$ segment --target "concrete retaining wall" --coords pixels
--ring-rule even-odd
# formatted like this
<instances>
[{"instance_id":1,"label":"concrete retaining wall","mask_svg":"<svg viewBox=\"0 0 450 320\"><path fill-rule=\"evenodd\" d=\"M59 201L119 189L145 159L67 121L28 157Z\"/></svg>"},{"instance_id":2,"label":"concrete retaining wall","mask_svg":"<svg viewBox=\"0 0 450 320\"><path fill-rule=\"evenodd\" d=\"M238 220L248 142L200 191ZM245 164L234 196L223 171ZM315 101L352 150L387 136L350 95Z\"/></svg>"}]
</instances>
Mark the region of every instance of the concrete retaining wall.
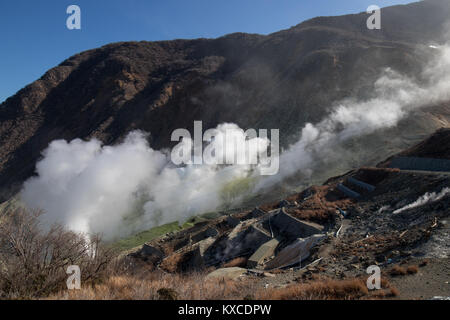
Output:
<instances>
[{"instance_id":1,"label":"concrete retaining wall","mask_svg":"<svg viewBox=\"0 0 450 320\"><path fill-rule=\"evenodd\" d=\"M256 250L258 248L272 239L272 237L263 230L254 225L250 225L245 229L246 223L242 224L236 228L236 232L232 232L227 238L221 239L220 244L215 248L210 248L218 250L214 254L211 252L210 256L215 256L218 260L227 261L236 257L253 254ZM244 229L241 229L242 226Z\"/></svg>"},{"instance_id":2,"label":"concrete retaining wall","mask_svg":"<svg viewBox=\"0 0 450 320\"><path fill-rule=\"evenodd\" d=\"M450 172L450 160L440 159L425 158L407 157L398 157L391 160L389 167L392 168L397 168L401 170L408 170L429 171L446 172Z\"/></svg>"},{"instance_id":3,"label":"concrete retaining wall","mask_svg":"<svg viewBox=\"0 0 450 320\"><path fill-rule=\"evenodd\" d=\"M207 265L206 260L205 254L207 251L215 241L215 239L213 238L208 238L206 239L201 241L197 244L196 245L194 251L193 249L192 257L188 263L191 269L196 270L197 270L206 266Z\"/></svg>"},{"instance_id":4,"label":"concrete retaining wall","mask_svg":"<svg viewBox=\"0 0 450 320\"><path fill-rule=\"evenodd\" d=\"M343 192L345 194L349 197L356 199L360 198L361 196L360 194L348 188L342 184L339 184L337 187L339 191Z\"/></svg>"},{"instance_id":5,"label":"concrete retaining wall","mask_svg":"<svg viewBox=\"0 0 450 320\"><path fill-rule=\"evenodd\" d=\"M314 235L305 239L298 239L293 243L287 247L282 250L274 259L267 263L266 268L267 270L279 268L283 268L291 266L299 263L309 257L311 249L320 241L327 237L324 235Z\"/></svg>"},{"instance_id":6,"label":"concrete retaining wall","mask_svg":"<svg viewBox=\"0 0 450 320\"><path fill-rule=\"evenodd\" d=\"M375 186L369 184L358 180L352 177L349 177L347 180L349 183L359 187L366 190L370 192L372 192L375 190Z\"/></svg>"},{"instance_id":7,"label":"concrete retaining wall","mask_svg":"<svg viewBox=\"0 0 450 320\"><path fill-rule=\"evenodd\" d=\"M273 239L264 244L249 258L248 263L248 267L250 268L254 268L258 266L259 265L263 264L265 259L269 258L274 255L276 249L279 243L278 239Z\"/></svg>"},{"instance_id":8,"label":"concrete retaining wall","mask_svg":"<svg viewBox=\"0 0 450 320\"><path fill-rule=\"evenodd\" d=\"M196 243L205 239L218 236L219 233L218 232L215 228L210 227L205 230L192 236L192 243Z\"/></svg>"},{"instance_id":9,"label":"concrete retaining wall","mask_svg":"<svg viewBox=\"0 0 450 320\"><path fill-rule=\"evenodd\" d=\"M271 224L273 228L275 233L279 233L280 236L285 236L291 238L308 237L315 234L321 233L324 227L317 224L304 221L298 219L286 213L285 209L281 209L278 214L274 215L271 219Z\"/></svg>"}]
</instances>

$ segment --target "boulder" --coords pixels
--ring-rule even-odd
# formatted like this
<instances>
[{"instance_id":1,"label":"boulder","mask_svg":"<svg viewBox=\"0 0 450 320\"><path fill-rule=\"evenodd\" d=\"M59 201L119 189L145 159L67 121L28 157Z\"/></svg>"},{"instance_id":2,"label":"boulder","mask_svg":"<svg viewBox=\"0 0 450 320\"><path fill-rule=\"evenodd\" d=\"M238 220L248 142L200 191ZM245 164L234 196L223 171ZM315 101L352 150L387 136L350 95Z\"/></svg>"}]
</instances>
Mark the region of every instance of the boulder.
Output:
<instances>
[{"instance_id":1,"label":"boulder","mask_svg":"<svg viewBox=\"0 0 450 320\"><path fill-rule=\"evenodd\" d=\"M277 239L273 239L261 245L258 249L249 259L248 262L248 267L250 268L254 268L258 266L263 264L266 259L270 258L274 254L276 249L279 244L279 242Z\"/></svg>"},{"instance_id":2,"label":"boulder","mask_svg":"<svg viewBox=\"0 0 450 320\"><path fill-rule=\"evenodd\" d=\"M231 267L233 268L226 268L218 269L212 272L206 276L207 281L208 280L215 279L229 279L234 280L238 278L247 272L247 269L235 267Z\"/></svg>"}]
</instances>

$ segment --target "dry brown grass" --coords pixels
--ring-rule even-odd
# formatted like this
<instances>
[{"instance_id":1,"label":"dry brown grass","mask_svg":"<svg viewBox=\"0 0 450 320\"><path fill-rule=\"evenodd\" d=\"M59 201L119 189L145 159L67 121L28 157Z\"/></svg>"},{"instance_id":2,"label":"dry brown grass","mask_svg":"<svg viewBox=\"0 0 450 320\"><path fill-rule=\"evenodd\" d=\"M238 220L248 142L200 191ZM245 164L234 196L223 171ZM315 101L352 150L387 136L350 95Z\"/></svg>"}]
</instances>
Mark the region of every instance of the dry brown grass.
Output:
<instances>
[{"instance_id":1,"label":"dry brown grass","mask_svg":"<svg viewBox=\"0 0 450 320\"><path fill-rule=\"evenodd\" d=\"M194 274L188 275L170 274L159 272L155 272L149 274L144 277L134 276L113 276L103 283L91 286L85 286L81 290L73 291L64 291L50 297L51 300L160 300L165 298L161 296L161 292L171 291L179 300L215 300L230 299L228 300L240 299L251 294L250 286L246 283L237 281L225 280L205 280L205 274Z\"/></svg>"},{"instance_id":2,"label":"dry brown grass","mask_svg":"<svg viewBox=\"0 0 450 320\"><path fill-rule=\"evenodd\" d=\"M392 298L398 296L400 293L398 289L396 287L392 286L388 279L382 277L381 282L381 288L380 290L376 290L370 291L370 293L367 299L379 299Z\"/></svg>"},{"instance_id":3,"label":"dry brown grass","mask_svg":"<svg viewBox=\"0 0 450 320\"><path fill-rule=\"evenodd\" d=\"M396 297L400 295L400 291L395 287L391 287L390 290L391 296Z\"/></svg>"},{"instance_id":4,"label":"dry brown grass","mask_svg":"<svg viewBox=\"0 0 450 320\"><path fill-rule=\"evenodd\" d=\"M407 274L407 270L405 268L398 265L396 265L391 269L390 274L392 276L400 276L405 275Z\"/></svg>"},{"instance_id":5,"label":"dry brown grass","mask_svg":"<svg viewBox=\"0 0 450 320\"><path fill-rule=\"evenodd\" d=\"M344 210L353 202L349 199L342 197L329 186L325 185L323 186L314 186L309 189L312 193L308 199L304 200L305 192L300 193L286 198L287 201L292 202L296 201L301 204L299 208L291 208L287 209L288 213L299 219L311 221L318 223L326 223L333 219L335 215L337 206ZM265 211L269 211L278 208L279 201L259 207Z\"/></svg>"},{"instance_id":6,"label":"dry brown grass","mask_svg":"<svg viewBox=\"0 0 450 320\"><path fill-rule=\"evenodd\" d=\"M419 269L419 267L415 265L411 265L407 267L403 267L398 265L395 265L390 271L390 275L393 276L403 276L408 274L410 275L418 273Z\"/></svg>"},{"instance_id":7,"label":"dry brown grass","mask_svg":"<svg viewBox=\"0 0 450 320\"><path fill-rule=\"evenodd\" d=\"M414 274L418 273L419 269L419 267L415 265L410 265L412 266L408 266L406 271L407 271L408 274Z\"/></svg>"},{"instance_id":8,"label":"dry brown grass","mask_svg":"<svg viewBox=\"0 0 450 320\"><path fill-rule=\"evenodd\" d=\"M340 281L334 280L322 280L310 283L302 284L298 284L284 288L276 289L260 290L256 296L258 299L267 300L341 300L360 299L367 296L369 293L365 282L361 279L353 279L349 280L344 280Z\"/></svg>"},{"instance_id":9,"label":"dry brown grass","mask_svg":"<svg viewBox=\"0 0 450 320\"><path fill-rule=\"evenodd\" d=\"M185 258L185 252L180 252L178 253L174 253L163 260L160 266L161 269L170 273L174 273L182 270L179 270L184 258Z\"/></svg>"},{"instance_id":10,"label":"dry brown grass","mask_svg":"<svg viewBox=\"0 0 450 320\"><path fill-rule=\"evenodd\" d=\"M163 300L167 299L190 300L343 300L366 299L381 299L398 296L399 292L396 288L391 286L388 280L382 279L382 290L368 291L365 280L359 278L344 280L335 280L323 278L306 283L301 283L282 288L256 288L255 283L249 280L238 281L219 279L205 280L206 273L201 273L186 275L164 273L159 271L139 276L113 276L101 284L85 286L79 291L64 291L50 297L51 300Z\"/></svg>"}]
</instances>

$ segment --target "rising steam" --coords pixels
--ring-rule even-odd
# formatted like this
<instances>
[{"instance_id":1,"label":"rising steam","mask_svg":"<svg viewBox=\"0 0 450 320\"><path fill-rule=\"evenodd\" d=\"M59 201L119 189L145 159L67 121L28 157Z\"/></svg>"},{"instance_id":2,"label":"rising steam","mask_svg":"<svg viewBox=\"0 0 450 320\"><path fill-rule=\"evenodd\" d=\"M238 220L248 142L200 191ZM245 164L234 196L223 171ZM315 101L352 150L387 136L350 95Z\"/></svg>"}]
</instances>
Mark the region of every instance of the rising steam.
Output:
<instances>
[{"instance_id":1,"label":"rising steam","mask_svg":"<svg viewBox=\"0 0 450 320\"><path fill-rule=\"evenodd\" d=\"M393 214L398 214L411 209L420 207L428 203L430 203L438 201L450 194L450 188L444 188L438 193L434 192L425 194L412 203L394 211Z\"/></svg>"},{"instance_id":2,"label":"rising steam","mask_svg":"<svg viewBox=\"0 0 450 320\"><path fill-rule=\"evenodd\" d=\"M22 198L26 205L32 208L40 208L45 211L48 222L60 222L72 230L86 232L100 232L110 239L147 229L160 224L184 219L192 215L215 210L226 204L235 203L240 200L237 190L259 192L264 188L268 188L299 171L311 174L315 168L314 164L319 159L339 159L335 148L350 138L369 134L377 130L393 127L401 120L418 108L450 100L450 50L448 47L430 48L430 50L439 50L439 57L424 70L422 77L428 80L423 85L388 68L374 85L373 98L363 101L352 99L340 102L326 118L317 124L308 124L302 129L300 139L280 156L280 174L270 177L258 177L254 166L231 166L189 165L182 167L174 167L165 153L150 148L143 133L132 132L123 143L115 146L102 146L98 140L85 141L54 141L44 153L44 157L37 165L37 176L24 183ZM219 125L219 131L228 128L239 129L234 124Z\"/></svg>"},{"instance_id":3,"label":"rising steam","mask_svg":"<svg viewBox=\"0 0 450 320\"><path fill-rule=\"evenodd\" d=\"M246 179L254 166L246 165L236 165L224 167L209 165L189 165L182 167L173 166L168 155L150 148L143 133L137 131L129 134L124 142L115 146L104 146L96 139L86 142L79 140L69 142L62 140L52 142L44 153L44 157L37 165L37 176L26 181L22 193L22 199L28 207L44 209L47 224L56 222L61 223L72 230L85 233L102 233L106 239L111 239L151 228L156 225L185 219L195 214L204 213L218 209L223 203L231 204L239 200L239 195L233 194L233 182ZM219 134L244 135L235 124L224 124L217 128ZM249 148L258 154L267 148L267 143L259 143L259 148ZM220 143L221 139L211 142L217 150L225 146ZM182 143L193 144L186 140ZM253 138L258 142L260 138Z\"/></svg>"},{"instance_id":4,"label":"rising steam","mask_svg":"<svg viewBox=\"0 0 450 320\"><path fill-rule=\"evenodd\" d=\"M259 188L270 187L273 183L277 183L299 171L311 174L316 163L340 158L344 155L334 152L342 143L351 138L370 134L378 130L395 127L400 121L408 116L413 111L419 108L434 105L438 103L450 100L450 47L445 46L437 49L439 53L430 65L425 68L422 77L428 80L423 85L390 69L384 70L383 74L376 82L374 86L374 98L363 101L352 99L340 102L333 110L330 115L319 123L315 124L308 123L302 130L301 138L280 156L280 174L261 181Z\"/></svg>"}]
</instances>

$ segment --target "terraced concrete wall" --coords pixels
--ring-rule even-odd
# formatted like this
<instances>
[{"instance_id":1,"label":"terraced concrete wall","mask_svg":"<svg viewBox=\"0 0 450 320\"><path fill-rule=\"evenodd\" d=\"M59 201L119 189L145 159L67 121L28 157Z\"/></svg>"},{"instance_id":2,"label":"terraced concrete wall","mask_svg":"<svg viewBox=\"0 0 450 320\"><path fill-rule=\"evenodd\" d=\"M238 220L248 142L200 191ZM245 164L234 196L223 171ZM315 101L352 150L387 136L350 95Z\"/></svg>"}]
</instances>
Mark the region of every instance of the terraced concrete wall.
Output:
<instances>
[{"instance_id":1,"label":"terraced concrete wall","mask_svg":"<svg viewBox=\"0 0 450 320\"><path fill-rule=\"evenodd\" d=\"M397 157L399 158L394 158L391 162L389 166L391 168L397 168L403 170L408 170L429 171L446 172L450 172L450 160L440 159L425 158L407 157Z\"/></svg>"},{"instance_id":2,"label":"terraced concrete wall","mask_svg":"<svg viewBox=\"0 0 450 320\"><path fill-rule=\"evenodd\" d=\"M203 231L192 236L192 242L195 243L211 237L215 237L219 235L218 231L214 228L210 227Z\"/></svg>"},{"instance_id":3,"label":"terraced concrete wall","mask_svg":"<svg viewBox=\"0 0 450 320\"><path fill-rule=\"evenodd\" d=\"M374 186L361 181L351 177L349 177L348 180L349 183L356 186L361 188L370 192L372 192L376 189L375 188Z\"/></svg>"},{"instance_id":4,"label":"terraced concrete wall","mask_svg":"<svg viewBox=\"0 0 450 320\"><path fill-rule=\"evenodd\" d=\"M360 198L361 195L358 193L348 188L342 184L339 184L337 188L342 192L348 196L349 197L356 199Z\"/></svg>"},{"instance_id":5,"label":"terraced concrete wall","mask_svg":"<svg viewBox=\"0 0 450 320\"><path fill-rule=\"evenodd\" d=\"M280 236L284 236L292 238L299 238L308 237L314 234L320 233L323 229L323 227L319 225L312 223L304 221L299 220L285 212L282 208L280 212L271 218L271 223L272 225Z\"/></svg>"},{"instance_id":6,"label":"terraced concrete wall","mask_svg":"<svg viewBox=\"0 0 450 320\"><path fill-rule=\"evenodd\" d=\"M263 263L265 259L266 259L274 255L276 249L279 243L278 239L273 239L268 242L264 243L249 259L248 262L248 267L250 268L254 268Z\"/></svg>"},{"instance_id":7,"label":"terraced concrete wall","mask_svg":"<svg viewBox=\"0 0 450 320\"><path fill-rule=\"evenodd\" d=\"M260 246L272 239L272 237L263 230L259 229L256 225L250 225L247 227L241 223L243 227L241 231L238 225L236 233L230 233L228 236L221 239L214 245L209 247L204 254L215 259L208 259L207 264L211 265L221 261L228 261L234 258L241 256L253 254Z\"/></svg>"}]
</instances>

